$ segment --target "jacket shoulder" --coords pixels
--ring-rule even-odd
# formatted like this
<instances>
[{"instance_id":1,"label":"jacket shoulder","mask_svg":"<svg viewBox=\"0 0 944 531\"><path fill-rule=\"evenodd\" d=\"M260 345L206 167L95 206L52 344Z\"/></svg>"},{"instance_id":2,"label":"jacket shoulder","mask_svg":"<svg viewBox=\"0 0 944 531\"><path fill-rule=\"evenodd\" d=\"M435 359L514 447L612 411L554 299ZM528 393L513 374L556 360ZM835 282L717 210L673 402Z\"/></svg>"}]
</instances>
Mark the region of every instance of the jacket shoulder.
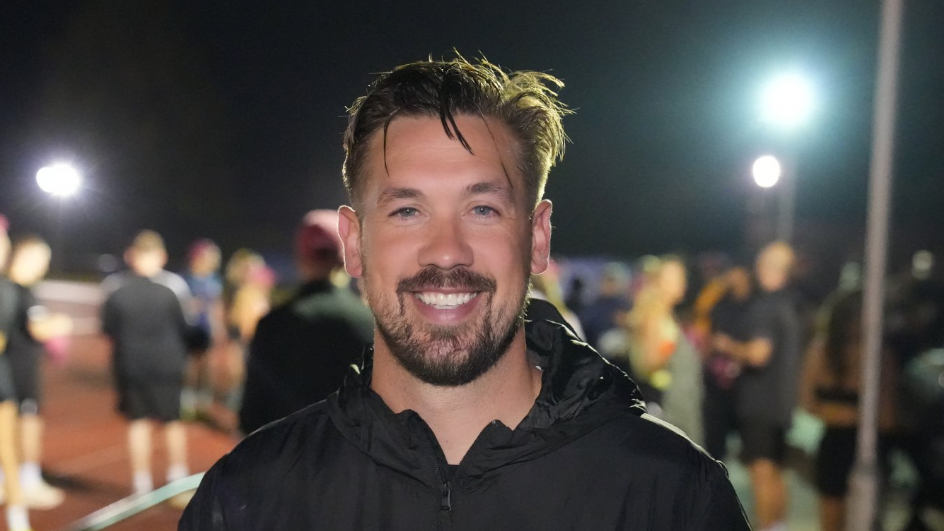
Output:
<instances>
[{"instance_id":1,"label":"jacket shoulder","mask_svg":"<svg viewBox=\"0 0 944 531\"><path fill-rule=\"evenodd\" d=\"M278 456L284 456L286 452L293 448L284 446L285 443L302 438L307 438L306 445L311 443L310 436L320 436L332 433L337 433L329 416L326 402L322 401L311 405L281 419L268 423L245 437L226 457L242 458L246 457L252 460L256 460L268 453Z\"/></svg>"},{"instance_id":2,"label":"jacket shoulder","mask_svg":"<svg viewBox=\"0 0 944 531\"><path fill-rule=\"evenodd\" d=\"M607 432L606 438L614 446L611 450L611 457L618 460L626 461L642 473L650 473L657 476L672 472L682 475L695 473L701 476L719 474L726 478L726 471L721 463L715 460L676 427L647 413L641 415L629 414L620 416L602 429Z\"/></svg>"},{"instance_id":3,"label":"jacket shoulder","mask_svg":"<svg viewBox=\"0 0 944 531\"><path fill-rule=\"evenodd\" d=\"M605 451L612 469L625 471L630 477L621 478L621 474L611 474L611 488L617 492L622 482L646 485L651 504L662 509L668 514L684 514L686 520L694 525L693 529L711 529L750 530L746 517L723 464L710 456L675 427L648 414L638 415L624 415L602 428L608 432L603 438L614 442Z\"/></svg>"}]
</instances>

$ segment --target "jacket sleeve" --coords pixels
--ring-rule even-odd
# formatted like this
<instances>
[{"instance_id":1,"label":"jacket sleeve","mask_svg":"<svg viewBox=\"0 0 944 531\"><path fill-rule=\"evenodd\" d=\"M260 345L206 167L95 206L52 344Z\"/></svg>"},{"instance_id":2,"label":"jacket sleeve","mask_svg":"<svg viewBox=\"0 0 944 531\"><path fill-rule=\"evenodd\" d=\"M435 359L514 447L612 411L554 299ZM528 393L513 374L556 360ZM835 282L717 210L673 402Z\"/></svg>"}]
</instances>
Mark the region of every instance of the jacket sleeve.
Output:
<instances>
[{"instance_id":1,"label":"jacket sleeve","mask_svg":"<svg viewBox=\"0 0 944 531\"><path fill-rule=\"evenodd\" d=\"M723 467L719 466L709 479L708 488L710 498L707 508L700 521L693 531L751 531L751 527L741 505L736 493L727 476Z\"/></svg>"},{"instance_id":2,"label":"jacket sleeve","mask_svg":"<svg viewBox=\"0 0 944 531\"><path fill-rule=\"evenodd\" d=\"M178 524L178 531L231 531L239 528L228 525L220 492L222 472L226 457L219 461L207 472L195 494L186 508Z\"/></svg>"}]
</instances>

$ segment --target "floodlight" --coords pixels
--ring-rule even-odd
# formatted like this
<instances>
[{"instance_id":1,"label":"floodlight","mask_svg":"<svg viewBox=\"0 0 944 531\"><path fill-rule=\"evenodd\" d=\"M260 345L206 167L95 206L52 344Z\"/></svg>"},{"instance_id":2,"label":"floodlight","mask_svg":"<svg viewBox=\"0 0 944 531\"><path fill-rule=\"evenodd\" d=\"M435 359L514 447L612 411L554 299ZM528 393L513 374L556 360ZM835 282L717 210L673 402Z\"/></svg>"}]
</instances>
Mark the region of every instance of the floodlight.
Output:
<instances>
[{"instance_id":1,"label":"floodlight","mask_svg":"<svg viewBox=\"0 0 944 531\"><path fill-rule=\"evenodd\" d=\"M75 194L79 189L81 182L81 176L75 168L67 164L58 164L50 166L44 167L39 170L36 175L37 183L42 190L54 196L66 197Z\"/></svg>"},{"instance_id":2,"label":"floodlight","mask_svg":"<svg viewBox=\"0 0 944 531\"><path fill-rule=\"evenodd\" d=\"M799 74L795 73L789 73L773 79L765 88L762 94L761 107L761 116L764 121L775 125L779 127L792 128L802 124L809 118L815 102L812 86L808 80Z\"/></svg>"}]
</instances>

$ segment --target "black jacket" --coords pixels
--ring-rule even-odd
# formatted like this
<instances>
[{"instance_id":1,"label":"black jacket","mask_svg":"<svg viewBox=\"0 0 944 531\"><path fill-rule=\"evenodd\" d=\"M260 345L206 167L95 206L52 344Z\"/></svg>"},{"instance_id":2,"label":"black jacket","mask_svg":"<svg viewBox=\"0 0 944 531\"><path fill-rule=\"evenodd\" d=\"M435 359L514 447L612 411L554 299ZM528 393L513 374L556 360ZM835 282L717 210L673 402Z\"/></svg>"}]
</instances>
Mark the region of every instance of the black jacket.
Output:
<instances>
[{"instance_id":1,"label":"black jacket","mask_svg":"<svg viewBox=\"0 0 944 531\"><path fill-rule=\"evenodd\" d=\"M542 530L737 531L750 529L724 468L676 431L645 414L635 385L622 373L555 323L544 321L526 324L529 352L544 371L543 388L533 408L515 431L494 420L477 438L456 471L447 465L430 429L416 413L408 410L395 415L370 388L370 356L366 356L361 372L350 374L338 394L258 431L219 461L207 474L180 522L179 530L453 530L457 531Z\"/></svg>"}]
</instances>

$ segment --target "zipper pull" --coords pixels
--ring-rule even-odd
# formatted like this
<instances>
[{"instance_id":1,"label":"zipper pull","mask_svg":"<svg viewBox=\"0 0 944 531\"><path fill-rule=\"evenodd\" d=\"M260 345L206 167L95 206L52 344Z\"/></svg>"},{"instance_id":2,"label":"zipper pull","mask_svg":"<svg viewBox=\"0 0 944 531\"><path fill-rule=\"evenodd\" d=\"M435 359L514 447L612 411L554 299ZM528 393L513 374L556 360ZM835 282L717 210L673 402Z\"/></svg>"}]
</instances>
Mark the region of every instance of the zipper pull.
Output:
<instances>
[{"instance_id":1,"label":"zipper pull","mask_svg":"<svg viewBox=\"0 0 944 531\"><path fill-rule=\"evenodd\" d=\"M451 485L449 481L445 481L441 486L441 503L440 510L451 511Z\"/></svg>"}]
</instances>

